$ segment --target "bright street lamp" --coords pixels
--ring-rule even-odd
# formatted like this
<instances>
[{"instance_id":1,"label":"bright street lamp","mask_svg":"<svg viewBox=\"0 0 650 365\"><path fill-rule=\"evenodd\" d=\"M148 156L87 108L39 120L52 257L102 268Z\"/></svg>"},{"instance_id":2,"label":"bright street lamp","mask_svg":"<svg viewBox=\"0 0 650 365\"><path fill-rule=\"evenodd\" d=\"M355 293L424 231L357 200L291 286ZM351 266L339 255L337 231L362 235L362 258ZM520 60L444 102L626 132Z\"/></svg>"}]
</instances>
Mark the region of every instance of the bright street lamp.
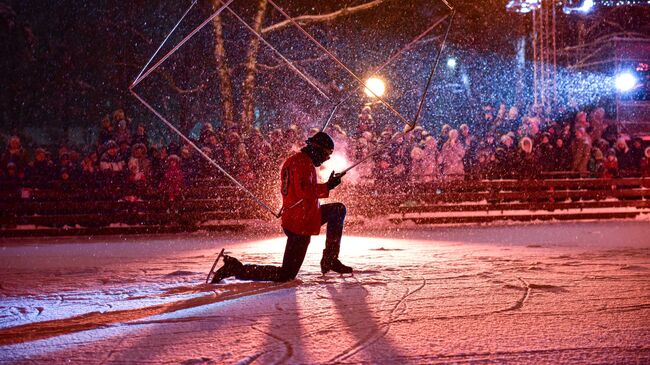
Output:
<instances>
[{"instance_id":1,"label":"bright street lamp","mask_svg":"<svg viewBox=\"0 0 650 365\"><path fill-rule=\"evenodd\" d=\"M615 79L615 86L618 91L622 92L626 92L631 90L635 87L637 83L637 79L632 73L628 72L623 72L625 73L618 74Z\"/></svg>"},{"instance_id":2,"label":"bright street lamp","mask_svg":"<svg viewBox=\"0 0 650 365\"><path fill-rule=\"evenodd\" d=\"M384 81L376 77L372 77L366 80L365 85L364 91L367 96L375 98L377 97L381 97L384 95L386 88Z\"/></svg>"}]
</instances>

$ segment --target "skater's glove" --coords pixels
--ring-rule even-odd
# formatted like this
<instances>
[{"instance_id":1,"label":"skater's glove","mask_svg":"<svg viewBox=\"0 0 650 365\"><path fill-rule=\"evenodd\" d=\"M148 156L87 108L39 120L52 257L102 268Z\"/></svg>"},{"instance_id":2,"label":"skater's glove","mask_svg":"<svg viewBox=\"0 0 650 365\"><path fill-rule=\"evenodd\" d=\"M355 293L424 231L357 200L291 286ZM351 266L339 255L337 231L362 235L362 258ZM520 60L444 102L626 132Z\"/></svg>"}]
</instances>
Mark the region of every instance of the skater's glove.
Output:
<instances>
[{"instance_id":1,"label":"skater's glove","mask_svg":"<svg viewBox=\"0 0 650 365\"><path fill-rule=\"evenodd\" d=\"M340 174L335 174L334 171L333 171L328 180L326 184L329 190L331 190L335 188L339 185L341 184L341 179L345 174L346 173Z\"/></svg>"}]
</instances>

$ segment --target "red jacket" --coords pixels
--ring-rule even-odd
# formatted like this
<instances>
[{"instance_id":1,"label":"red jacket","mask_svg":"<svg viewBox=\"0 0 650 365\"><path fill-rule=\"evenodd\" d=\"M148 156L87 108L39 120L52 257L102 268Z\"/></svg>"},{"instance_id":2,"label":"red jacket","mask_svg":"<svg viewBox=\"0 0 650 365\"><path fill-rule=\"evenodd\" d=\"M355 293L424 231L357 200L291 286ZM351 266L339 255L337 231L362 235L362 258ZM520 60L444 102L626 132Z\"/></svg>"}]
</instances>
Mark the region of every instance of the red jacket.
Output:
<instances>
[{"instance_id":1,"label":"red jacket","mask_svg":"<svg viewBox=\"0 0 650 365\"><path fill-rule=\"evenodd\" d=\"M281 177L282 181L281 190L283 201L282 227L291 232L298 235L317 235L320 233L321 221L321 214L319 198L326 198L330 195L326 184L318 184L316 169L308 155L300 151L288 158L283 164L281 171ZM294 206L294 205L302 199L303 201Z\"/></svg>"}]
</instances>

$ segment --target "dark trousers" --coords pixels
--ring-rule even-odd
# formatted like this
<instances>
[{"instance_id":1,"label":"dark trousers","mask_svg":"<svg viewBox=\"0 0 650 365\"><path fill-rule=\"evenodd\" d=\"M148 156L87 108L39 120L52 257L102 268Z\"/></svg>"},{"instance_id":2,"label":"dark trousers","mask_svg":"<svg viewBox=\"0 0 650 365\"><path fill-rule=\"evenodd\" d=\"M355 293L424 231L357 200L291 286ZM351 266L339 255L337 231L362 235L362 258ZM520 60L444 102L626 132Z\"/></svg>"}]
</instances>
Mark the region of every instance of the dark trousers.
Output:
<instances>
[{"instance_id":1,"label":"dark trousers","mask_svg":"<svg viewBox=\"0 0 650 365\"><path fill-rule=\"evenodd\" d=\"M297 235L289 231L285 230L284 231L288 238L286 243L282 266L260 265L247 264L243 266L242 273L236 278L246 280L269 281L283 282L291 280L295 278L304 260L311 237L309 236ZM321 225L327 224L326 243L326 247L322 255L337 258L339 252L341 239L346 212L346 207L341 203L333 203L321 205Z\"/></svg>"}]
</instances>

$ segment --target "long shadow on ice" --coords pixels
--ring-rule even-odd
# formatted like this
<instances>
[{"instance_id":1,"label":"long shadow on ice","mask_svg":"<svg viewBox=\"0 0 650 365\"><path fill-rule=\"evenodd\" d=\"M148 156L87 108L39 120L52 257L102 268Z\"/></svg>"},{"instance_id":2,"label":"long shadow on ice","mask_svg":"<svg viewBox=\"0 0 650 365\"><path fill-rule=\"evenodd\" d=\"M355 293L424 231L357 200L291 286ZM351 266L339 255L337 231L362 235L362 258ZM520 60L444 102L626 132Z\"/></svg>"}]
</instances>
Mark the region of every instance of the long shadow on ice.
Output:
<instances>
[{"instance_id":1,"label":"long shadow on ice","mask_svg":"<svg viewBox=\"0 0 650 365\"><path fill-rule=\"evenodd\" d=\"M343 362L359 353L363 353L369 359L354 359L360 361L364 360L374 364L385 363L393 363L403 356L390 340L385 337L390 329L390 318L382 323L378 307L374 310L369 302L370 293L360 282L337 287L330 285L327 289L338 313L347 328L339 328L339 332L347 332L354 336L355 341L330 359L332 363Z\"/></svg>"}]
</instances>

